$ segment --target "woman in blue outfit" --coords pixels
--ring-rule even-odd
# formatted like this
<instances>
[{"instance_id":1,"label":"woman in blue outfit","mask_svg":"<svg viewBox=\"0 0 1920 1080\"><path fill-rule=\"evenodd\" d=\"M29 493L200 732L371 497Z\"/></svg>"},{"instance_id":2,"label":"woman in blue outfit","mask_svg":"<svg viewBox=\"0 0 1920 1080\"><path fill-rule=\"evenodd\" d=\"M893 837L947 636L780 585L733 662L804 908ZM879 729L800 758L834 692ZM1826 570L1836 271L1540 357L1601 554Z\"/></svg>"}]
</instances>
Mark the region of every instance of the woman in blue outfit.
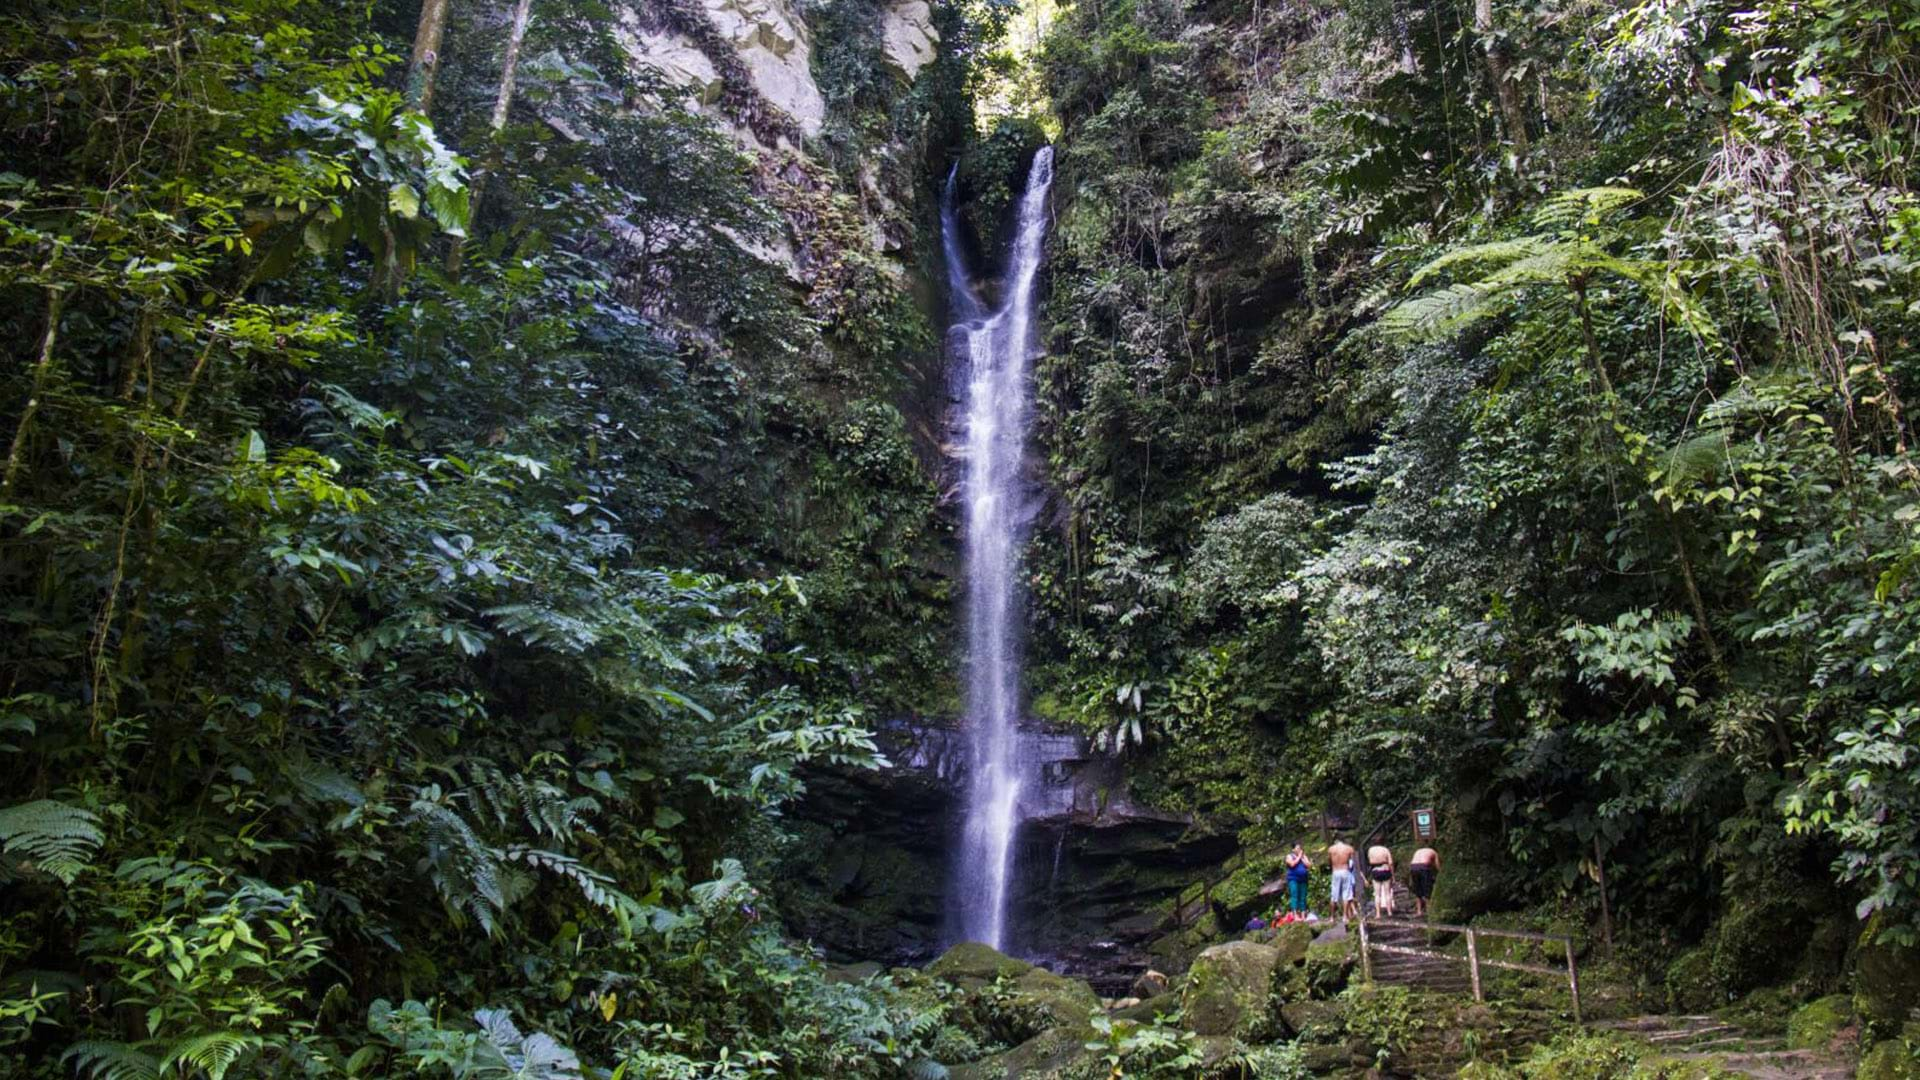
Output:
<instances>
[{"instance_id":1,"label":"woman in blue outfit","mask_svg":"<svg viewBox=\"0 0 1920 1080\"><path fill-rule=\"evenodd\" d=\"M1286 858L1290 905L1291 911L1305 915L1308 909L1308 881L1311 871L1311 862L1301 846L1296 844Z\"/></svg>"}]
</instances>

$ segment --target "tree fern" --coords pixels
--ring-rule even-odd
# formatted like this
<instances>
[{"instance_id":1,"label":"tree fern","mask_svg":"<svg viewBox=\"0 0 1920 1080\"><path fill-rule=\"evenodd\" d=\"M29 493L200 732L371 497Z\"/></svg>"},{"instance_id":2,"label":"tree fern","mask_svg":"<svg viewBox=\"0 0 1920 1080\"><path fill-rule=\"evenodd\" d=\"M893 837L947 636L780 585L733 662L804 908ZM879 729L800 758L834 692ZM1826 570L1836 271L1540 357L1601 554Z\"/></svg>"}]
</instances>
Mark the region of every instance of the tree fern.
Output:
<instances>
[{"instance_id":1,"label":"tree fern","mask_svg":"<svg viewBox=\"0 0 1920 1080\"><path fill-rule=\"evenodd\" d=\"M159 1080L162 1066L160 1059L130 1044L103 1040L87 1040L72 1044L61 1056L62 1062L71 1062L77 1075L88 1080Z\"/></svg>"},{"instance_id":2,"label":"tree fern","mask_svg":"<svg viewBox=\"0 0 1920 1080\"><path fill-rule=\"evenodd\" d=\"M37 800L0 809L0 850L17 860L21 869L36 869L69 884L88 866L105 839L97 817L89 811L51 800Z\"/></svg>"}]
</instances>

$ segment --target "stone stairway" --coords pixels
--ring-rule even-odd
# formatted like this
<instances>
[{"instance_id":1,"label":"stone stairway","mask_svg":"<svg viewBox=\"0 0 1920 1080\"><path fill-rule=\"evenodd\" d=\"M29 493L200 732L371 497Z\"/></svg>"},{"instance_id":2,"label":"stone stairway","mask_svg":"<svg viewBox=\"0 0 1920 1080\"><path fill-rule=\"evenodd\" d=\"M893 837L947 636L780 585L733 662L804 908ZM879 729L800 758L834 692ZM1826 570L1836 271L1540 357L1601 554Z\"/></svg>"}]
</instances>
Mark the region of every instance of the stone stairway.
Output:
<instances>
[{"instance_id":1,"label":"stone stairway","mask_svg":"<svg viewBox=\"0 0 1920 1080\"><path fill-rule=\"evenodd\" d=\"M1740 1028L1715 1017L1703 1015L1647 1015L1628 1019L1596 1023L1592 1027L1632 1035L1653 1045L1662 1054L1677 1060L1712 1060L1715 1065L1730 1072L1756 1080L1848 1080L1855 1074L1851 1065L1821 1051L1788 1049L1780 1037L1751 1035Z\"/></svg>"},{"instance_id":2,"label":"stone stairway","mask_svg":"<svg viewBox=\"0 0 1920 1080\"><path fill-rule=\"evenodd\" d=\"M1464 959L1451 959L1372 950L1370 958L1373 980L1378 983L1439 992L1471 994L1471 977ZM1408 948L1432 948L1434 935L1414 927L1381 925L1369 923L1368 932L1370 944Z\"/></svg>"}]
</instances>

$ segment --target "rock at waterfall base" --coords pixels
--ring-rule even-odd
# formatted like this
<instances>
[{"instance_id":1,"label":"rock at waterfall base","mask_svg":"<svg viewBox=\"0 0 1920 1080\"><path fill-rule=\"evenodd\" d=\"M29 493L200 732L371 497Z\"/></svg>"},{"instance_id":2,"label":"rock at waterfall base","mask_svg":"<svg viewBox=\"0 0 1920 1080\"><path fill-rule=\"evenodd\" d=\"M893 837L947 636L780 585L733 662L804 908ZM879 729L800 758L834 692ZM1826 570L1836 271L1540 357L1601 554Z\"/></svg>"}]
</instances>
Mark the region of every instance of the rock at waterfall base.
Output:
<instances>
[{"instance_id":1,"label":"rock at waterfall base","mask_svg":"<svg viewBox=\"0 0 1920 1080\"><path fill-rule=\"evenodd\" d=\"M1283 966L1283 953L1276 947L1237 940L1205 949L1194 961L1188 975L1183 1000L1186 1027L1199 1035L1243 1035L1257 1032L1270 1025L1272 997L1277 974Z\"/></svg>"},{"instance_id":2,"label":"rock at waterfall base","mask_svg":"<svg viewBox=\"0 0 1920 1080\"><path fill-rule=\"evenodd\" d=\"M953 946L926 968L928 974L943 981L969 989L998 978L1017 978L1034 969L1032 964L1007 956L988 945L978 942L962 942Z\"/></svg>"}]
</instances>

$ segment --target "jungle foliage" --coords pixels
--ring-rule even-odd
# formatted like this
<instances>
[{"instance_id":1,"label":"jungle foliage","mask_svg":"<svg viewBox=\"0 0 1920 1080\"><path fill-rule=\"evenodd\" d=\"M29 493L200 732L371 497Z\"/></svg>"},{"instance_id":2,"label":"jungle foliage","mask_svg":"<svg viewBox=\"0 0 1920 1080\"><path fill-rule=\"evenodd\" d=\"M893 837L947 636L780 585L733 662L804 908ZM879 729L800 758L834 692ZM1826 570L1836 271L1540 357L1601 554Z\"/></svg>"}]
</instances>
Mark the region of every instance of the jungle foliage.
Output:
<instances>
[{"instance_id":1,"label":"jungle foliage","mask_svg":"<svg viewBox=\"0 0 1920 1080\"><path fill-rule=\"evenodd\" d=\"M1060 125L1050 345L1036 392L1060 514L1035 549L1047 706L1135 759L1136 787L1239 824L1257 845L1328 800L1383 812L1407 794L1443 801L1463 833L1496 837L1506 903L1559 903L1596 922L1602 869L1620 914L1657 913L1664 933L1699 934L1734 892L1778 899L1772 915L1799 926L1836 918L1887 944L1920 942L1920 712L1920 490L1907 405L1920 378L1916 317L1915 9L1868 4L1303 3L1084 0L1066 11L1045 45L1041 71Z\"/></svg>"},{"instance_id":2,"label":"jungle foliage","mask_svg":"<svg viewBox=\"0 0 1920 1080\"><path fill-rule=\"evenodd\" d=\"M624 58L609 8L589 0L440 5L439 50L407 71L418 5L266 0L27 0L0 13L0 329L9 357L0 381L0 745L11 774L0 818L0 1073L121 1078L270 1076L695 1077L898 1075L933 1036L924 1016L872 986L831 984L756 895L805 764L875 765L867 718L941 695L949 661L943 530L897 403L933 334L870 247L848 177L809 161L775 177ZM749 253L800 217L817 225L792 272ZM836 140L907 131L931 110L924 100Z\"/></svg>"}]
</instances>

